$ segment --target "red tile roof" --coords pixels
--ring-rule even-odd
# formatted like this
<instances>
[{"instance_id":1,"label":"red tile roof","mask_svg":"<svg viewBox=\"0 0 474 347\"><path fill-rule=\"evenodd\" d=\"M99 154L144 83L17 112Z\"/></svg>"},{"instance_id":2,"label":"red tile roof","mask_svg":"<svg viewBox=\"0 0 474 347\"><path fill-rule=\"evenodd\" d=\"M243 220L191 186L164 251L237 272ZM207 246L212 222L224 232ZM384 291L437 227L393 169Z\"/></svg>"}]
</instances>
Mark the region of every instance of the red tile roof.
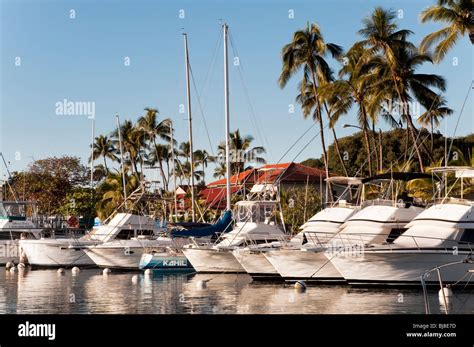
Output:
<instances>
[{"instance_id":1,"label":"red tile roof","mask_svg":"<svg viewBox=\"0 0 474 347\"><path fill-rule=\"evenodd\" d=\"M204 200L207 207L215 209L225 209L226 205L226 187L213 187L211 188L207 188L200 192L200 198ZM241 187L235 186L231 186L231 195L241 190Z\"/></svg>"},{"instance_id":2,"label":"red tile roof","mask_svg":"<svg viewBox=\"0 0 474 347\"><path fill-rule=\"evenodd\" d=\"M252 168L247 170L243 172L238 175L235 175L231 176L230 180L230 184L233 185L240 185L245 183L249 183L253 184L255 182L256 176L257 175L251 175L256 173L256 169ZM224 178L219 180L212 182L208 184L208 187L225 186L226 182L226 178Z\"/></svg>"},{"instance_id":3,"label":"red tile roof","mask_svg":"<svg viewBox=\"0 0 474 347\"><path fill-rule=\"evenodd\" d=\"M233 175L230 180L232 186L245 184L264 183L274 183L278 182L283 183L306 183L306 181L314 183L326 178L325 170L318 169L295 163L282 163L280 164L269 164L257 169L249 169L238 175ZM212 187L225 186L226 180L225 178L208 184L208 187Z\"/></svg>"}]
</instances>

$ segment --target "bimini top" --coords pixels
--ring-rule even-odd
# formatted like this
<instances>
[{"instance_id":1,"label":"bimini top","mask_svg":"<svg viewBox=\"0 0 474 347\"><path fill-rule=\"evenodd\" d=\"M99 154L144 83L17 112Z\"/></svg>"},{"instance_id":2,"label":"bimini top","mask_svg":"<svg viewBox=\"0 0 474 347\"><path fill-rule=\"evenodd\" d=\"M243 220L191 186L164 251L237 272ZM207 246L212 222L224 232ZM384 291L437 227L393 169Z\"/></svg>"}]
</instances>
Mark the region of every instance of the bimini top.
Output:
<instances>
[{"instance_id":1,"label":"bimini top","mask_svg":"<svg viewBox=\"0 0 474 347\"><path fill-rule=\"evenodd\" d=\"M332 177L326 178L325 181L332 183L350 185L360 185L364 182L363 181L364 178L360 177L354 177L338 176L334 176Z\"/></svg>"},{"instance_id":2,"label":"bimini top","mask_svg":"<svg viewBox=\"0 0 474 347\"><path fill-rule=\"evenodd\" d=\"M173 237L204 237L216 235L222 233L226 233L232 230L232 212L228 209L220 218L217 222L211 225L206 226L197 228L185 229L177 229L171 230L170 235Z\"/></svg>"},{"instance_id":3,"label":"bimini top","mask_svg":"<svg viewBox=\"0 0 474 347\"><path fill-rule=\"evenodd\" d=\"M424 173L404 172L387 172L389 173L385 173L377 175L362 179L362 183L366 183L371 181L382 180L389 180L408 181L416 179L432 179L433 177L432 175Z\"/></svg>"},{"instance_id":4,"label":"bimini top","mask_svg":"<svg viewBox=\"0 0 474 347\"><path fill-rule=\"evenodd\" d=\"M457 177L474 177L474 167L466 166L443 166L439 167L429 168L428 170L434 173L436 173L455 172Z\"/></svg>"}]
</instances>

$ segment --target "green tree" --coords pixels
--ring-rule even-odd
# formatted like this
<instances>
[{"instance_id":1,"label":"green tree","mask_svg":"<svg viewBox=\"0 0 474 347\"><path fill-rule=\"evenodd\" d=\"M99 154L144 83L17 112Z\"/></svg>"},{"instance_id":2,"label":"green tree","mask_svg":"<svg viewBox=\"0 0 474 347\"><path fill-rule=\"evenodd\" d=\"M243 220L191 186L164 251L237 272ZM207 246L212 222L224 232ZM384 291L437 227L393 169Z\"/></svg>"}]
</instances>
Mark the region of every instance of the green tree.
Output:
<instances>
[{"instance_id":1,"label":"green tree","mask_svg":"<svg viewBox=\"0 0 474 347\"><path fill-rule=\"evenodd\" d=\"M327 78L330 74L330 69L328 64L324 58L329 54L335 57L339 57L342 52L342 48L336 44L330 43L326 43L318 25L314 23L309 25L303 30L299 30L294 33L292 41L283 47L282 52L282 70L279 79L279 84L281 88L285 87L292 76L294 76L299 70L303 70L303 77L301 81L300 89L303 94L310 83L311 83L316 103L313 116L319 125L320 137L322 147L323 157L327 177L329 177L328 161L325 141L324 136L324 127L322 115L322 106L320 102L317 89L321 83L325 83L329 82Z\"/></svg>"},{"instance_id":2,"label":"green tree","mask_svg":"<svg viewBox=\"0 0 474 347\"><path fill-rule=\"evenodd\" d=\"M101 157L103 158L105 171L107 176L109 172L106 159L109 159L113 161L118 161L116 153L116 149L112 141L106 136L101 135L96 137L94 142L93 153L93 159L95 160Z\"/></svg>"},{"instance_id":3,"label":"green tree","mask_svg":"<svg viewBox=\"0 0 474 347\"><path fill-rule=\"evenodd\" d=\"M254 139L252 135L241 136L239 128L237 130L229 134L230 138L230 157L231 175L238 174L244 171L246 167L246 164L251 163L264 164L267 162L262 155L266 153L264 146L258 146L252 147L252 143ZM226 150L224 141L218 145L218 155L217 159L225 169L225 152Z\"/></svg>"},{"instance_id":4,"label":"green tree","mask_svg":"<svg viewBox=\"0 0 474 347\"><path fill-rule=\"evenodd\" d=\"M437 44L434 50L434 61L438 63L444 58L449 50L455 45L459 38L473 32L473 22L471 18L472 14L472 0L437 0L437 4L426 8L421 13L420 18L422 22L432 21L446 23L445 27L426 36L422 41L420 47L421 53L424 53L434 45Z\"/></svg>"}]
</instances>

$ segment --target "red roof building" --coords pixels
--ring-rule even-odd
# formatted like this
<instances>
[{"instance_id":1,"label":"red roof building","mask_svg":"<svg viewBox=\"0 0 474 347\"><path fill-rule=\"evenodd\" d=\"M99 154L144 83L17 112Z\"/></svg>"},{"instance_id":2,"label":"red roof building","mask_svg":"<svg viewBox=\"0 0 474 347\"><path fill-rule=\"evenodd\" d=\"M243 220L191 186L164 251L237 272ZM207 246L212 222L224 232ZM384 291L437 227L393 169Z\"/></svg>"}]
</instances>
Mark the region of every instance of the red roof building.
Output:
<instances>
[{"instance_id":1,"label":"red roof building","mask_svg":"<svg viewBox=\"0 0 474 347\"><path fill-rule=\"evenodd\" d=\"M270 184L282 186L296 185L317 184L320 188L325 189L325 181L326 175L324 170L318 169L295 163L284 163L280 164L271 164L258 168L249 169L239 174L231 176L230 180L231 190L231 194L241 194L245 195L247 191L250 191L251 187L256 184ZM205 200L207 207L215 209L224 209L226 205L226 178L209 183L206 188L200 192L200 198Z\"/></svg>"}]
</instances>

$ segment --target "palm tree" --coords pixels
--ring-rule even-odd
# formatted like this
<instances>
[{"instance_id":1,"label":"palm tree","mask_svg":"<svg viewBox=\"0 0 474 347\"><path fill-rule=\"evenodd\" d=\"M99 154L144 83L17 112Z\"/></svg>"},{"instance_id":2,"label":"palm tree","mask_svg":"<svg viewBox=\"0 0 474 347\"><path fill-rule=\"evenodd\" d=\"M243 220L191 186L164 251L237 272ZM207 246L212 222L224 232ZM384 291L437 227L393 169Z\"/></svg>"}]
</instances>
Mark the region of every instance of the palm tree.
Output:
<instances>
[{"instance_id":1,"label":"palm tree","mask_svg":"<svg viewBox=\"0 0 474 347\"><path fill-rule=\"evenodd\" d=\"M416 73L416 69L425 62L433 63L432 58L428 55L405 49L399 49L397 53L397 58L399 62L399 66L395 72L395 87L400 93L400 101L403 106L403 120L407 123L407 127L411 136L419 160L420 170L423 171L424 167L419 147L417 144L418 131L414 123L410 113L409 102L414 98L424 105L427 105L438 95L430 88L435 87L441 91L445 91L446 87L445 79L442 76L434 74L424 74ZM421 144L431 163L433 160L430 152L422 140Z\"/></svg>"},{"instance_id":2,"label":"palm tree","mask_svg":"<svg viewBox=\"0 0 474 347\"><path fill-rule=\"evenodd\" d=\"M348 175L347 169L341 153L338 139L335 130L335 122L331 121L332 117L332 110L331 105L336 101L337 97L336 95L332 93L325 96L323 96L322 92L323 88L328 88L330 84L326 84L319 88L319 93L321 97L321 102L324 106L329 119L330 119L329 127L331 128L334 140L335 149L342 167L345 176L349 176ZM297 102L301 104L303 112L305 118L312 112L310 111L316 112L316 100L314 96L312 83L308 83L305 92L298 94L296 98ZM328 108L327 103L331 106Z\"/></svg>"},{"instance_id":3,"label":"palm tree","mask_svg":"<svg viewBox=\"0 0 474 347\"><path fill-rule=\"evenodd\" d=\"M206 150L195 150L193 156L195 160L196 166L201 164L202 168L202 173L203 173L202 177L202 181L205 182L205 170L207 167L209 163L214 162L214 157L209 154Z\"/></svg>"},{"instance_id":4,"label":"palm tree","mask_svg":"<svg viewBox=\"0 0 474 347\"><path fill-rule=\"evenodd\" d=\"M346 54L346 62L342 67L339 73L340 79L337 80L321 88L321 93L325 99L329 101L331 112L330 125L332 128L342 115L347 114L354 104L358 105L357 117L359 125L364 135L365 144L367 155L369 176L372 176L372 152L369 137L369 116L367 111L369 99L369 95L371 95L372 86L376 80L377 71L371 71L371 66L370 57L365 56L365 51L361 43L356 43Z\"/></svg>"},{"instance_id":5,"label":"palm tree","mask_svg":"<svg viewBox=\"0 0 474 347\"><path fill-rule=\"evenodd\" d=\"M422 41L420 47L421 53L424 53L437 42L437 44L434 50L434 61L437 63L443 59L447 53L456 43L460 36L468 35L473 32L473 25L471 20L472 0L437 0L437 4L424 9L420 15L421 22L433 21L446 23L445 27L426 36Z\"/></svg>"},{"instance_id":6,"label":"palm tree","mask_svg":"<svg viewBox=\"0 0 474 347\"><path fill-rule=\"evenodd\" d=\"M252 162L265 165L266 161L261 155L267 152L263 146L251 147L251 144L255 139L250 135L242 137L238 128L237 130L230 134L230 154L231 174L238 174L244 171L247 163L251 163ZM225 153L225 143L221 143L218 147L219 158L225 167L225 156L222 154Z\"/></svg>"},{"instance_id":7,"label":"palm tree","mask_svg":"<svg viewBox=\"0 0 474 347\"><path fill-rule=\"evenodd\" d=\"M386 95L387 98L397 98L402 107L402 119L406 122L407 132L412 138L413 144L417 154L420 168L423 172L424 168L421 154L417 140L417 130L410 115L408 103L412 98L409 92L412 92L418 100L425 98L435 93L428 88L434 86L443 91L445 87L445 81L441 76L429 74L418 74L414 72L418 66L426 62L433 62L427 54L419 54L415 46L405 39L413 32L404 29L398 30L398 26L394 21L396 13L392 10L387 10L377 7L371 15L363 20L365 27L358 32L366 39L360 42L367 50L367 55L374 57L379 53L383 54L386 62L380 61L379 74L378 92ZM425 149L431 161L432 160L429 150Z\"/></svg>"},{"instance_id":8,"label":"palm tree","mask_svg":"<svg viewBox=\"0 0 474 347\"><path fill-rule=\"evenodd\" d=\"M109 172L106 159L108 158L113 161L117 161L118 159L115 153L116 151L112 141L106 136L101 135L96 137L93 145L93 159L95 160L99 158L99 157L103 157L105 172L107 176Z\"/></svg>"},{"instance_id":9,"label":"palm tree","mask_svg":"<svg viewBox=\"0 0 474 347\"><path fill-rule=\"evenodd\" d=\"M226 175L226 167L225 163L221 162L216 167L214 170L213 178L218 178L225 177Z\"/></svg>"},{"instance_id":10,"label":"palm tree","mask_svg":"<svg viewBox=\"0 0 474 347\"><path fill-rule=\"evenodd\" d=\"M150 151L148 155L148 159L147 163L151 166L158 164L159 169L161 177L163 181L163 186L166 191L168 190L168 180L163 167L163 162L168 162L170 158L171 154L168 146L163 144L154 144Z\"/></svg>"},{"instance_id":11,"label":"palm tree","mask_svg":"<svg viewBox=\"0 0 474 347\"><path fill-rule=\"evenodd\" d=\"M423 101L422 103L426 110L426 111L419 116L417 120L421 125L426 127L430 126L431 147L430 147L432 156L433 155L434 145L434 139L433 135L435 125L437 128L440 124L441 119L452 114L453 110L446 106L446 99L441 95L436 95L434 99L428 99Z\"/></svg>"},{"instance_id":12,"label":"palm tree","mask_svg":"<svg viewBox=\"0 0 474 347\"><path fill-rule=\"evenodd\" d=\"M124 202L122 174L118 171L110 173L102 184L97 188L102 197L95 207L98 215L102 220L106 218L119 206ZM126 176L126 191L128 196L140 186L140 179L137 173Z\"/></svg>"},{"instance_id":13,"label":"palm tree","mask_svg":"<svg viewBox=\"0 0 474 347\"><path fill-rule=\"evenodd\" d=\"M283 47L282 52L282 70L279 79L280 88L284 88L292 76L294 76L299 70L303 69L303 78L301 82L301 93L305 92L307 85L311 83L316 102L315 109L313 116L319 124L320 133L324 164L327 178L329 175L328 161L324 135L324 128L322 116L321 104L319 100L317 89L321 83L327 83L330 75L330 69L328 64L324 58L329 54L335 57L339 57L342 51L341 47L332 43L325 42L320 29L318 25L314 23L309 26L309 22L307 26L304 30L299 30L294 33L292 41Z\"/></svg>"},{"instance_id":14,"label":"palm tree","mask_svg":"<svg viewBox=\"0 0 474 347\"><path fill-rule=\"evenodd\" d=\"M133 173L139 173L138 166L138 161L142 161L141 156L141 150L147 147L143 138L142 133L133 124L130 120L125 120L121 125L120 129L121 133L122 141L125 157L124 159L125 163L130 162ZM120 151L120 147L118 135L118 131L116 128L112 133L114 144L118 152Z\"/></svg>"},{"instance_id":15,"label":"palm tree","mask_svg":"<svg viewBox=\"0 0 474 347\"><path fill-rule=\"evenodd\" d=\"M147 138L147 140L151 142L152 147L155 151L154 156L155 160L159 165L160 174L163 182L163 186L165 190L168 190L168 183L163 167L163 159L164 159L162 148L158 146L156 141L158 137L170 142L170 119L165 119L158 123L157 118L158 113L159 113L157 109L149 108L145 108L146 114L138 119L137 128L144 133ZM156 152L161 149L162 151L161 153Z\"/></svg>"}]
</instances>

